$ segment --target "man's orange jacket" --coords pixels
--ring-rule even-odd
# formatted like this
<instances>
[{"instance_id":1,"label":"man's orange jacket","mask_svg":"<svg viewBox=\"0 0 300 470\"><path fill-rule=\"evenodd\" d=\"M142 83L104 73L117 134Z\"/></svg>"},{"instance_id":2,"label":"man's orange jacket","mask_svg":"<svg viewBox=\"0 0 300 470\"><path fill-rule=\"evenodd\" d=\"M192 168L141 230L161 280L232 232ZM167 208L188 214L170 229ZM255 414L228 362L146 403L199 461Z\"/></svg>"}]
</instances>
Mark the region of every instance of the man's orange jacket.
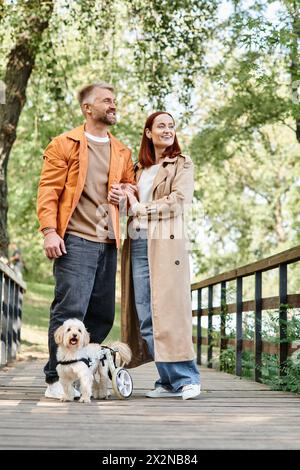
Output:
<instances>
[{"instance_id":1,"label":"man's orange jacket","mask_svg":"<svg viewBox=\"0 0 300 470\"><path fill-rule=\"evenodd\" d=\"M54 227L59 235L63 238L71 216L80 198L85 183L88 165L88 152L87 141L84 131L84 124L53 139L44 152L44 162L38 189L37 212L40 225L39 230L49 227ZM111 188L112 184L121 182L134 184L134 172L130 149L128 148L109 133L111 145L111 153L108 184L108 192ZM120 244L119 211L115 205L109 204L109 211L116 243L119 249Z\"/></svg>"}]
</instances>

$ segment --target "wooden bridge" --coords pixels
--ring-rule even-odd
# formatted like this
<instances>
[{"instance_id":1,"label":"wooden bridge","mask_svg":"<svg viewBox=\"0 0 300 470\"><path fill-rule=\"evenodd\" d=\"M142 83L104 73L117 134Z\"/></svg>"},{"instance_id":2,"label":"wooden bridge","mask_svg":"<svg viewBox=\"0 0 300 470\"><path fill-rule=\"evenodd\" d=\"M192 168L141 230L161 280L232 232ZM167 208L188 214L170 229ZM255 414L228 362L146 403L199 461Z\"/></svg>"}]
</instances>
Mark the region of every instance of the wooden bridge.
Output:
<instances>
[{"instance_id":1,"label":"wooden bridge","mask_svg":"<svg viewBox=\"0 0 300 470\"><path fill-rule=\"evenodd\" d=\"M257 449L300 449L300 396L295 394L270 391L266 385L260 384L208 368L201 368L203 392L198 399L184 401L180 398L166 399L145 399L144 392L152 387L157 374L152 363L133 370L134 394L129 400L119 400L112 398L106 401L93 401L89 404L81 404L77 402L64 403L44 398L45 385L42 370L43 364L39 361L19 362L15 367L9 367L0 372L0 449Z\"/></svg>"},{"instance_id":2,"label":"wooden bridge","mask_svg":"<svg viewBox=\"0 0 300 470\"><path fill-rule=\"evenodd\" d=\"M261 369L262 355L265 351L278 352L279 358L278 374L283 378L286 373L286 360L295 350L295 346L289 344L286 326L289 308L300 307L300 294L288 294L288 266L300 260L300 246L280 254L193 285L192 292L197 291L197 308L192 312L197 318L197 356L201 373L202 393L196 400L184 401L180 398L166 399L150 399L145 397L145 392L153 387L156 378L155 364L148 364L131 371L134 383L134 393L130 399L122 401L112 396L108 401L94 401L90 404L62 403L44 397L45 384L42 371L43 363L39 360L18 361L3 366L0 371L0 449L300 449L300 395L270 390L262 381ZM1 326L2 363L13 360L12 348L19 348L19 331L22 293L25 287L10 277L11 273L7 269L2 271ZM262 340L262 310L273 309L278 311L279 342L275 345ZM278 296L264 298L262 294L262 273L271 269L279 269ZM235 359L235 376L213 369L217 357L233 344ZM242 351L250 348L254 351L255 361L253 380L242 378ZM243 337L242 312L255 311L255 331L254 342ZM253 276L255 285L255 296L253 300L243 300L243 278ZM226 332L227 317L231 312L236 316L236 338L229 338ZM227 282L236 282L236 303L230 303L226 296ZM215 335L212 328L214 315L220 318L220 335ZM220 300L220 306L215 305L214 294L220 285L220 291L216 298ZM207 336L203 336L203 321L207 316ZM207 307L203 301L205 288L208 292Z\"/></svg>"}]
</instances>

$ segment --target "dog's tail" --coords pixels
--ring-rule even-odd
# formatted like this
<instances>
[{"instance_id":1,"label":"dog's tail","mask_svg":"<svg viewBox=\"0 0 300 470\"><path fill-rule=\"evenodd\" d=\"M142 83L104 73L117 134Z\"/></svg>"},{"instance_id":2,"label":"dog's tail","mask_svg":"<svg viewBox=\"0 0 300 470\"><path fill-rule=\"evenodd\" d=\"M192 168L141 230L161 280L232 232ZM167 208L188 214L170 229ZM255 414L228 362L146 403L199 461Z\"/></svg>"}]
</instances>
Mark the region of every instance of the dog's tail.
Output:
<instances>
[{"instance_id":1,"label":"dog's tail","mask_svg":"<svg viewBox=\"0 0 300 470\"><path fill-rule=\"evenodd\" d=\"M132 357L132 353L130 348L127 344L117 341L110 343L108 346L115 351L116 351L116 366L119 367L123 367L130 362Z\"/></svg>"}]
</instances>

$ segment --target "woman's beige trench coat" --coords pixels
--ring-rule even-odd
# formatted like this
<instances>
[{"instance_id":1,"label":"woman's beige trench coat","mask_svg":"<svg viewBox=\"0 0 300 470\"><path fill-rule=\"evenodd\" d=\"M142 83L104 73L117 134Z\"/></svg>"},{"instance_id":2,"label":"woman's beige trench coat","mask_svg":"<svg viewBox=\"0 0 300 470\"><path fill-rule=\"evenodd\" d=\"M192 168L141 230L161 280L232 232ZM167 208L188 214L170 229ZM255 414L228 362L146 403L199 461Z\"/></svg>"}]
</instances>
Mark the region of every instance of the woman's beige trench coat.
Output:
<instances>
[{"instance_id":1,"label":"woman's beige trench coat","mask_svg":"<svg viewBox=\"0 0 300 470\"><path fill-rule=\"evenodd\" d=\"M148 254L150 278L155 361L164 362L172 362L192 360L195 356L192 340L192 310L191 303L189 261L187 241L184 235L183 212L191 203L194 189L194 176L192 160L186 156L180 155L174 158L166 157L163 162L154 180L152 191L152 202L143 205L141 216L148 217ZM134 367L153 360L148 352L146 343L141 337L138 318L135 307L133 286L130 257L130 238L127 234L122 251L122 269L121 276L122 294L121 321L122 341L126 342L132 349L133 357L129 367ZM136 220L130 218L128 222L128 232L132 233L132 227ZM138 182L143 169L139 165L136 174L136 181Z\"/></svg>"}]
</instances>

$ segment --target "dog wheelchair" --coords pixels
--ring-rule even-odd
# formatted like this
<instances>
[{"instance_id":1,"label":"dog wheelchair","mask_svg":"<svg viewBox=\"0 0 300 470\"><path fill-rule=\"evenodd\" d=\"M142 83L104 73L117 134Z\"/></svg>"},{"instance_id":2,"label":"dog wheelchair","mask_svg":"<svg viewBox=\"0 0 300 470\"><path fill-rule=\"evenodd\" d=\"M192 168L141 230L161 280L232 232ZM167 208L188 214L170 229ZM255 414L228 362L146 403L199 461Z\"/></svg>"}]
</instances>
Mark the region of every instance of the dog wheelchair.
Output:
<instances>
[{"instance_id":1,"label":"dog wheelchair","mask_svg":"<svg viewBox=\"0 0 300 470\"><path fill-rule=\"evenodd\" d=\"M112 387L115 394L119 399L126 399L130 397L132 393L133 389L133 384L131 376L127 370L123 367L117 367L116 362L116 355L118 351L117 349L112 349L106 346L101 346L101 354L99 358L103 366L106 360L107 361L108 369L108 375L112 383Z\"/></svg>"}]
</instances>

